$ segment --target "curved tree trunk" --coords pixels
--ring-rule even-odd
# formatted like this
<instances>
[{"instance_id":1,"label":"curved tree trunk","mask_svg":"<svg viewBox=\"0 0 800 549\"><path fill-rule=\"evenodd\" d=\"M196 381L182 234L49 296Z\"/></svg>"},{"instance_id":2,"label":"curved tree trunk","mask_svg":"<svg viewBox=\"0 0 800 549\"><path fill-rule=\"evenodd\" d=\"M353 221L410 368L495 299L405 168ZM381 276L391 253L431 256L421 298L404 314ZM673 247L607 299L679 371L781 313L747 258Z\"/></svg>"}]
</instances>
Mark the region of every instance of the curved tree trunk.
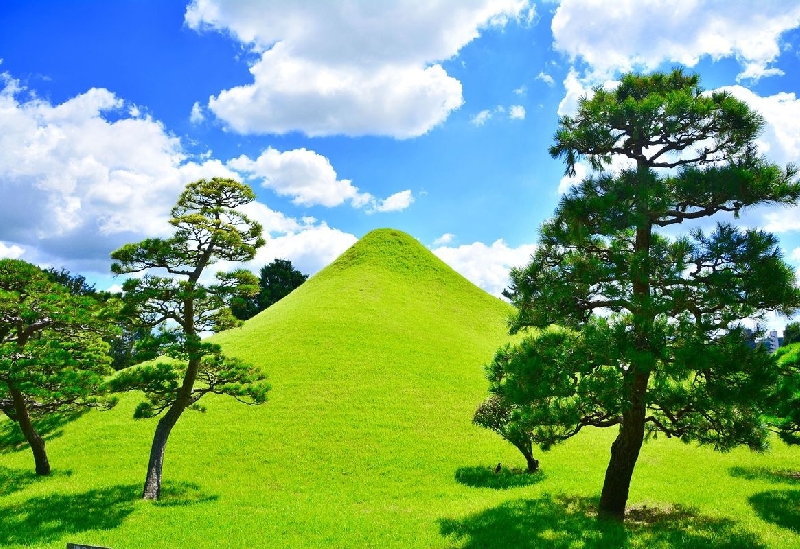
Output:
<instances>
[{"instance_id":1,"label":"curved tree trunk","mask_svg":"<svg viewBox=\"0 0 800 549\"><path fill-rule=\"evenodd\" d=\"M169 435L183 412L190 405L192 391L199 367L200 361L199 357L190 358L185 376L177 397L166 413L158 422L152 443L146 478L143 491L142 498L148 500L158 500L160 495L164 454Z\"/></svg>"},{"instance_id":2,"label":"curved tree trunk","mask_svg":"<svg viewBox=\"0 0 800 549\"><path fill-rule=\"evenodd\" d=\"M599 510L601 515L621 521L623 520L632 476L644 438L645 415L646 411L645 398L649 377L649 373L635 373L631 390L631 407L624 413L619 433L611 448L611 456L606 473L600 501Z\"/></svg>"},{"instance_id":3,"label":"curved tree trunk","mask_svg":"<svg viewBox=\"0 0 800 549\"><path fill-rule=\"evenodd\" d=\"M185 408L178 409L176 402L163 417L158 422L152 443L146 478L144 486L142 498L149 500L158 500L160 494L164 454L169 435L172 429Z\"/></svg>"},{"instance_id":4,"label":"curved tree trunk","mask_svg":"<svg viewBox=\"0 0 800 549\"><path fill-rule=\"evenodd\" d=\"M527 443L516 444L517 449L518 448L525 458L527 463L527 472L532 473L537 471L539 467L539 461L534 458L532 451L532 444L529 440Z\"/></svg>"},{"instance_id":5,"label":"curved tree trunk","mask_svg":"<svg viewBox=\"0 0 800 549\"><path fill-rule=\"evenodd\" d=\"M9 390L12 397L16 418L25 437L30 446L34 456L36 474L45 476L50 474L51 469L45 449L45 443L34 427L30 418L22 393L9 382Z\"/></svg>"}]
</instances>

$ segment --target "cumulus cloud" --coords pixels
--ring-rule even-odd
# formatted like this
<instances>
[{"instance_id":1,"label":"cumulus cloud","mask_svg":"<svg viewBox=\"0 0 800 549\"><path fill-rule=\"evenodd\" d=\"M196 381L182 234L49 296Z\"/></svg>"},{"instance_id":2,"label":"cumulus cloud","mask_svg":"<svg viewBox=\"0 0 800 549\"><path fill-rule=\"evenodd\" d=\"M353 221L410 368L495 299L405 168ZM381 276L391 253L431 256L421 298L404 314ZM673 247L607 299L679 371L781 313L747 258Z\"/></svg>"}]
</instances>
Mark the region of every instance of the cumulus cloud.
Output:
<instances>
[{"instance_id":1,"label":"cumulus cloud","mask_svg":"<svg viewBox=\"0 0 800 549\"><path fill-rule=\"evenodd\" d=\"M800 156L800 100L792 93L779 93L775 95L763 97L759 96L749 89L737 85L733 86L720 88L719 91L727 91L739 99L747 103L764 117L765 125L764 132L758 139L759 150L773 161L783 164L797 161Z\"/></svg>"},{"instance_id":2,"label":"cumulus cloud","mask_svg":"<svg viewBox=\"0 0 800 549\"><path fill-rule=\"evenodd\" d=\"M513 92L514 93L519 96L525 96L527 93L527 88L524 84L518 88L514 89Z\"/></svg>"},{"instance_id":3,"label":"cumulus cloud","mask_svg":"<svg viewBox=\"0 0 800 549\"><path fill-rule=\"evenodd\" d=\"M410 190L405 190L394 194L383 200L374 201L368 211L369 213L376 212L392 212L401 211L405 209L413 203L414 199Z\"/></svg>"},{"instance_id":4,"label":"cumulus cloud","mask_svg":"<svg viewBox=\"0 0 800 549\"><path fill-rule=\"evenodd\" d=\"M451 233L446 233L433 241L433 246L442 246L451 243L455 239L455 235Z\"/></svg>"},{"instance_id":5,"label":"cumulus cloud","mask_svg":"<svg viewBox=\"0 0 800 549\"><path fill-rule=\"evenodd\" d=\"M0 240L0 258L7 258L16 259L23 255L25 250L19 246L15 244L8 245Z\"/></svg>"},{"instance_id":6,"label":"cumulus cloud","mask_svg":"<svg viewBox=\"0 0 800 549\"><path fill-rule=\"evenodd\" d=\"M260 205L256 207L262 210L260 215L266 214L266 218L253 215L253 208L246 212L265 226L266 245L258 250L254 259L249 262L233 264L226 262L215 263L216 270L224 271L236 268L247 268L256 273L261 267L277 259L289 259L294 267L306 274L313 275L331 262L358 240L354 235L328 226L325 222L318 222L310 217L300 221L288 218L284 219L280 229L266 229L270 222L276 220L275 212L268 213L264 210L265 206Z\"/></svg>"},{"instance_id":7,"label":"cumulus cloud","mask_svg":"<svg viewBox=\"0 0 800 549\"><path fill-rule=\"evenodd\" d=\"M638 0L620 0L612 4L599 0L563 0L556 10L552 23L555 49L566 54L574 61L579 59L586 62L599 79L610 77L617 71L652 70L664 63L675 62L691 67L696 65L702 57L708 56L715 60L727 57L735 58L742 67L739 79L754 79L782 73L771 65L781 53L781 34L800 25L800 4L774 0L760 1L757 8L748 0L718 0L706 2L642 2Z\"/></svg>"},{"instance_id":8,"label":"cumulus cloud","mask_svg":"<svg viewBox=\"0 0 800 549\"><path fill-rule=\"evenodd\" d=\"M489 246L481 242L453 247L442 246L432 249L433 253L470 281L494 295L500 296L502 291L510 284L509 273L511 268L527 265L535 249L535 244L524 244L516 248L510 247L500 238Z\"/></svg>"},{"instance_id":9,"label":"cumulus cloud","mask_svg":"<svg viewBox=\"0 0 800 549\"><path fill-rule=\"evenodd\" d=\"M521 120L525 118L526 111L524 107L520 105L512 105L509 109L509 119L516 119Z\"/></svg>"},{"instance_id":10,"label":"cumulus cloud","mask_svg":"<svg viewBox=\"0 0 800 549\"><path fill-rule=\"evenodd\" d=\"M762 97L739 85L721 88L748 104L763 116L765 123L764 131L757 139L759 151L771 161L781 165L796 163L800 155L800 100L793 93L783 93ZM760 206L746 213L743 220L771 232L780 233L800 230L800 207Z\"/></svg>"},{"instance_id":11,"label":"cumulus cloud","mask_svg":"<svg viewBox=\"0 0 800 549\"><path fill-rule=\"evenodd\" d=\"M151 236L164 236L172 232L168 220L171 207L187 183L201 178L222 177L239 178L239 174L209 153L198 159L190 159L184 152L179 139L171 135L161 123L131 110L129 105L108 90L93 89L57 105L30 95L11 77L5 75L0 98L0 204L0 256L19 257L44 266L64 267L80 273L108 273L110 252L125 243ZM261 251L259 256L271 260L268 256L294 258L309 272L319 269L354 241L355 237L310 218L295 219L255 202L244 207L245 213L262 223L271 251ZM373 200L376 207L395 209L412 198L401 193L384 201Z\"/></svg>"},{"instance_id":12,"label":"cumulus cloud","mask_svg":"<svg viewBox=\"0 0 800 549\"><path fill-rule=\"evenodd\" d=\"M378 2L367 0L346 3L328 2L319 3L270 1L194 0L186 10L186 24L196 30L210 29L227 32L251 49L259 57L250 67L253 83L224 90L209 99L208 108L233 130L242 133L282 133L301 131L310 136L342 134L351 135L371 134L407 138L423 135L463 104L461 83L446 73L440 62L451 58L489 26L502 26L512 19L530 17L533 11L528 0L448 0L428 5L423 10L405 0Z\"/></svg>"},{"instance_id":13,"label":"cumulus cloud","mask_svg":"<svg viewBox=\"0 0 800 549\"><path fill-rule=\"evenodd\" d=\"M190 121L194 124L198 124L205 120L205 117L203 113L203 110L199 102L195 102L192 107L190 114Z\"/></svg>"},{"instance_id":14,"label":"cumulus cloud","mask_svg":"<svg viewBox=\"0 0 800 549\"><path fill-rule=\"evenodd\" d=\"M328 158L304 148L281 152L269 146L255 161L244 155L228 162L228 166L238 171L247 173L254 179L260 180L263 187L274 190L279 195L292 197L293 203L306 206L319 205L330 207L337 206L349 199L358 204L371 197L362 193L347 179L339 179Z\"/></svg>"},{"instance_id":15,"label":"cumulus cloud","mask_svg":"<svg viewBox=\"0 0 800 549\"><path fill-rule=\"evenodd\" d=\"M289 259L296 268L307 274L313 274L330 263L357 241L356 237L349 233L333 228L323 222L313 226L306 226L301 230L271 237L267 240L267 244L257 255L252 263L254 268L267 264L278 258Z\"/></svg>"},{"instance_id":16,"label":"cumulus cloud","mask_svg":"<svg viewBox=\"0 0 800 549\"><path fill-rule=\"evenodd\" d=\"M328 158L317 153L304 148L281 152L270 146L254 160L245 155L228 161L227 166L237 171L248 175L250 179L260 181L262 186L270 189L282 196L291 196L293 203L305 206L322 205L328 207L338 206L349 200L354 208L365 208L370 212L399 211L409 206L413 200L410 190L402 191L391 196L384 200L379 200L369 193L361 193L348 179L339 179Z\"/></svg>"},{"instance_id":17,"label":"cumulus cloud","mask_svg":"<svg viewBox=\"0 0 800 549\"><path fill-rule=\"evenodd\" d=\"M21 100L24 91L16 81L6 75L3 89L0 93L0 189L4 198L0 204L0 237L25 245L42 246L56 252L63 243L60 239L69 238L75 246L81 235L88 241L134 232L162 233L165 228L165 215L185 182L182 172L185 159L178 139L168 134L160 123L149 118L125 117L124 102L105 89L92 89L57 106L36 98ZM112 111L117 119L113 122L104 116Z\"/></svg>"}]
</instances>

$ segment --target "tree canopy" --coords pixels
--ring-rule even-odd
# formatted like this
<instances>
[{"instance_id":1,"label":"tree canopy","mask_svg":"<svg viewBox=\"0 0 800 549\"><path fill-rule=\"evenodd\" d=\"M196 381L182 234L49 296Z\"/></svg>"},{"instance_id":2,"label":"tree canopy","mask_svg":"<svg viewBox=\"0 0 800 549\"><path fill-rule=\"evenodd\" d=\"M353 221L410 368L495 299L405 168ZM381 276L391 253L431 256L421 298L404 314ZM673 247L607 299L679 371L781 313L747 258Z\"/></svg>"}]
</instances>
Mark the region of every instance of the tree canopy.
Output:
<instances>
[{"instance_id":1,"label":"tree canopy","mask_svg":"<svg viewBox=\"0 0 800 549\"><path fill-rule=\"evenodd\" d=\"M725 450L740 444L763 449L768 432L761 418L765 399L777 376L773 360L765 351L748 347L740 323L744 318L759 320L768 310L790 315L800 304L793 270L784 262L775 236L761 230L740 228L718 216L715 229L707 232L691 222L728 212L735 219L741 210L760 204L795 204L800 196L794 167L779 168L758 155L754 141L764 123L759 115L727 92L704 93L696 76L677 71L649 75L627 74L613 91L600 88L580 101L576 115L561 117L550 154L565 161L567 174L575 174L577 162L586 161L595 172L571 189L560 202L552 218L541 226L539 245L529 265L512 270L509 294L517 312L511 323L512 331L533 329L524 341L510 350L510 355L487 366L496 373L490 391L517 408L514 417L543 449L575 435L583 426L618 427L600 500L601 514L623 519L634 466L646 433L661 433ZM682 236L657 232L662 228L683 224L689 226ZM604 171L613 161L626 166L617 172Z\"/></svg>"},{"instance_id":2,"label":"tree canopy","mask_svg":"<svg viewBox=\"0 0 800 549\"><path fill-rule=\"evenodd\" d=\"M35 421L51 414L70 414L96 406L110 407L115 401L105 397L105 376L110 373L107 343L103 339L113 334L113 307L86 296L73 295L68 288L54 282L50 276L36 266L20 260L2 259L0 263L0 409L13 421L17 422L34 455L36 474L47 475L51 470L43 439L35 426Z\"/></svg>"},{"instance_id":3,"label":"tree canopy","mask_svg":"<svg viewBox=\"0 0 800 549\"><path fill-rule=\"evenodd\" d=\"M123 274L159 269L170 276L147 274L140 278L129 278L123 284L124 313L139 319L141 324L153 330L139 345L149 351L140 355L163 357L120 371L111 385L118 390L143 390L146 400L136 408L135 417L149 417L163 414L156 426L143 493L143 499L159 499L164 455L169 434L185 409L199 407L198 402L207 393L226 394L248 403L264 403L269 386L264 374L257 368L223 354L219 346L200 339L203 332L224 329L240 323L231 313L230 304L234 298L253 296L258 290L256 276L244 269L216 274L216 284L202 284L201 278L208 268L219 260L235 262L251 260L264 242L261 226L236 209L256 198L250 187L230 179L214 178L210 180L201 179L187 186L172 209L170 222L175 228L174 234L167 239L154 238L126 245L112 253L112 273Z\"/></svg>"},{"instance_id":4,"label":"tree canopy","mask_svg":"<svg viewBox=\"0 0 800 549\"><path fill-rule=\"evenodd\" d=\"M783 337L783 345L788 345L794 343L800 343L800 323L796 322L789 322L785 327Z\"/></svg>"},{"instance_id":5,"label":"tree canopy","mask_svg":"<svg viewBox=\"0 0 800 549\"><path fill-rule=\"evenodd\" d=\"M771 423L782 440L788 444L795 445L800 444L800 343L792 343L782 347L775 352L775 356L781 375L775 391L770 396L770 405Z\"/></svg>"},{"instance_id":6,"label":"tree canopy","mask_svg":"<svg viewBox=\"0 0 800 549\"><path fill-rule=\"evenodd\" d=\"M259 286L259 291L257 295L250 297L243 297L235 299L230 306L235 317L241 320L247 320L281 300L307 280L308 276L294 268L290 260L282 259L276 259L269 264L264 266L260 269Z\"/></svg>"}]
</instances>

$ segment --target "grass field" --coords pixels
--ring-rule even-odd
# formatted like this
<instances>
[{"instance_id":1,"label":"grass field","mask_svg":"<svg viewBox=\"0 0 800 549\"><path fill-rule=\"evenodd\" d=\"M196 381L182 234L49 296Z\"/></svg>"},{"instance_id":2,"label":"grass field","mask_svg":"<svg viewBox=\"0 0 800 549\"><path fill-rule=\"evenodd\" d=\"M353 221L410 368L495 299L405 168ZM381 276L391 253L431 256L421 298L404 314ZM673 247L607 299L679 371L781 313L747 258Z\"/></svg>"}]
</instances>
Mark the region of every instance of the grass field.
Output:
<instances>
[{"instance_id":1,"label":"grass field","mask_svg":"<svg viewBox=\"0 0 800 549\"><path fill-rule=\"evenodd\" d=\"M594 513L614 431L591 430L546 454L538 454L543 472L528 476L508 469L524 467L522 455L494 434L471 425L472 413L487 391L481 367L506 338L505 321L510 307L467 282L410 237L396 231L375 231L288 297L241 327L215 337L226 350L264 367L273 386L268 404L252 408L224 398L208 398L206 413L187 412L174 430L167 448L162 499L156 503L139 501L155 421L130 419L137 400L130 394L110 412L91 412L56 429L47 444L54 475L37 479L28 447L9 449L15 434L6 421L0 427L0 547L60 547L75 542L123 548L300 547L400 547L713 548L800 547L800 461L800 449L779 445L762 456L740 449L726 455L661 438L645 445L634 475L626 526L597 522ZM489 472L499 461L505 465L500 475Z\"/></svg>"}]
</instances>

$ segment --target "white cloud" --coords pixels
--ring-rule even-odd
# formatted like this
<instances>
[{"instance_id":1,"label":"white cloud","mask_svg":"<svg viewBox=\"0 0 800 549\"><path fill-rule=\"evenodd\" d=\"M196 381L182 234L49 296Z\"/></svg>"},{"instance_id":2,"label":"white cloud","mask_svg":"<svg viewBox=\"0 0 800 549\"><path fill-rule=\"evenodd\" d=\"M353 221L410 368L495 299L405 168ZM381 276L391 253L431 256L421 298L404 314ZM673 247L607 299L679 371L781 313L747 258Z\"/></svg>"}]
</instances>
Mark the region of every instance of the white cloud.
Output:
<instances>
[{"instance_id":1,"label":"white cloud","mask_svg":"<svg viewBox=\"0 0 800 549\"><path fill-rule=\"evenodd\" d=\"M178 139L168 134L161 124L149 118L127 118L123 101L105 89L92 89L59 105L35 98L24 101L17 98L23 91L17 82L6 75L4 88L0 93L0 190L4 198L0 203L0 238L9 238L24 245L56 245L58 238L74 238L71 244L78 245L77 235L83 235L87 242L125 232L162 233L166 227L165 216L184 183L180 169L186 159ZM113 123L104 116L113 111L116 119Z\"/></svg>"},{"instance_id":2,"label":"white cloud","mask_svg":"<svg viewBox=\"0 0 800 549\"><path fill-rule=\"evenodd\" d=\"M525 118L526 111L524 107L520 105L511 105L509 111L509 119L516 119L521 120Z\"/></svg>"},{"instance_id":3,"label":"white cloud","mask_svg":"<svg viewBox=\"0 0 800 549\"><path fill-rule=\"evenodd\" d=\"M750 90L741 86L719 88L729 92L739 99L746 102L752 108L763 116L765 123L764 131L757 139L759 151L771 161L781 165L796 163L800 155L800 100L792 93L779 93L771 96L761 97ZM747 219L753 220L753 224L771 232L780 233L800 230L800 207L762 206L748 212Z\"/></svg>"},{"instance_id":4,"label":"white cloud","mask_svg":"<svg viewBox=\"0 0 800 549\"><path fill-rule=\"evenodd\" d=\"M0 258L7 258L16 259L20 257L26 251L19 246L14 244L8 245L0 240Z\"/></svg>"},{"instance_id":5,"label":"white cloud","mask_svg":"<svg viewBox=\"0 0 800 549\"><path fill-rule=\"evenodd\" d=\"M542 71L537 75L536 79L541 80L551 87L554 86L555 82L552 76L551 76L543 71Z\"/></svg>"},{"instance_id":6,"label":"white cloud","mask_svg":"<svg viewBox=\"0 0 800 549\"><path fill-rule=\"evenodd\" d=\"M592 94L592 85L580 79L576 70L572 67L569 71L563 82L566 92L564 97L558 105L557 113L560 117L573 114L577 109L579 100L585 96L590 97Z\"/></svg>"},{"instance_id":7,"label":"white cloud","mask_svg":"<svg viewBox=\"0 0 800 549\"><path fill-rule=\"evenodd\" d=\"M371 199L371 195L362 193L347 179L339 179L328 158L317 153L304 148L281 152L269 146L255 161L244 155L228 162L228 166L240 172L247 173L253 178L261 181L262 186L273 190L280 195L293 197L293 203L306 206L321 205L329 207L337 206L350 199L356 205L363 205Z\"/></svg>"},{"instance_id":8,"label":"white cloud","mask_svg":"<svg viewBox=\"0 0 800 549\"><path fill-rule=\"evenodd\" d=\"M509 273L511 267L517 267L526 265L535 250L535 244L524 244L516 248L511 248L500 238L489 246L481 242L455 247L439 247L432 250L435 254L463 276L475 284L493 295L500 296L503 289L507 287L510 282Z\"/></svg>"},{"instance_id":9,"label":"white cloud","mask_svg":"<svg viewBox=\"0 0 800 549\"><path fill-rule=\"evenodd\" d=\"M574 167L575 171L575 175L571 176L565 174L561 179L557 190L558 194L566 194L571 188L573 186L580 183L588 174L590 170L586 164L582 162L577 162Z\"/></svg>"},{"instance_id":10,"label":"white cloud","mask_svg":"<svg viewBox=\"0 0 800 549\"><path fill-rule=\"evenodd\" d=\"M800 263L800 248L795 248L791 253L788 258L792 261Z\"/></svg>"},{"instance_id":11,"label":"white cloud","mask_svg":"<svg viewBox=\"0 0 800 549\"><path fill-rule=\"evenodd\" d=\"M795 162L800 158L800 100L792 93L783 92L770 96L762 97L757 95L752 91L739 85L720 88L719 91L727 91L739 99L746 102L752 108L763 116L765 123L764 133L758 138L759 150L771 160L780 164Z\"/></svg>"},{"instance_id":12,"label":"white cloud","mask_svg":"<svg viewBox=\"0 0 800 549\"><path fill-rule=\"evenodd\" d=\"M367 192L361 193L348 179L339 179L328 158L317 153L304 148L281 152L269 146L254 160L245 155L228 161L227 167L248 175L250 179L261 181L261 186L272 190L282 196L290 196L295 204L306 206L321 205L328 207L335 207L349 200L354 208L366 208L367 213L397 211L407 208L413 201L410 190L400 191L381 201Z\"/></svg>"},{"instance_id":13,"label":"white cloud","mask_svg":"<svg viewBox=\"0 0 800 549\"><path fill-rule=\"evenodd\" d=\"M471 118L470 122L474 125L479 126L483 126L492 116L491 110L482 110Z\"/></svg>"},{"instance_id":14,"label":"white cloud","mask_svg":"<svg viewBox=\"0 0 800 549\"><path fill-rule=\"evenodd\" d=\"M414 199L410 190L405 190L394 194L383 200L375 201L367 213L378 212L386 212L401 211L409 207L411 203L413 203Z\"/></svg>"},{"instance_id":15,"label":"white cloud","mask_svg":"<svg viewBox=\"0 0 800 549\"><path fill-rule=\"evenodd\" d=\"M238 174L208 152L198 161L188 160L179 139L169 134L162 124L149 118L126 118L130 110L123 101L107 90L93 89L57 106L37 98L23 100L18 97L25 91L16 81L5 75L5 85L0 92L0 199L0 255L11 257L23 255L29 261L46 266L65 267L74 272L108 274L110 252L125 243L171 233L168 221L170 210L186 183L202 178L220 177L239 178ZM245 212L264 226L270 251L259 251L260 266L277 257L292 258L309 273L330 262L356 238L309 217L296 220L255 201L243 207ZM380 202L370 197L370 204L387 208L400 207L403 194Z\"/></svg>"},{"instance_id":16,"label":"white cloud","mask_svg":"<svg viewBox=\"0 0 800 549\"><path fill-rule=\"evenodd\" d=\"M620 0L610 3L600 0L563 0L556 10L552 23L555 49L567 54L573 61L584 60L598 79L609 77L616 71L653 70L664 63L675 62L691 67L696 65L704 55L716 60L726 57L734 57L744 68L738 78L757 78L781 73L771 65L781 52L780 34L800 25L800 3L777 0L761 0L757 7L749 0L716 0L705 2L645 2L638 0Z\"/></svg>"},{"instance_id":17,"label":"white cloud","mask_svg":"<svg viewBox=\"0 0 800 549\"><path fill-rule=\"evenodd\" d=\"M514 93L519 96L525 96L527 93L527 88L524 84L518 88L514 89L513 92Z\"/></svg>"},{"instance_id":18,"label":"white cloud","mask_svg":"<svg viewBox=\"0 0 800 549\"><path fill-rule=\"evenodd\" d=\"M104 290L106 291L113 294L118 294L123 292L123 289L121 285L117 284L113 284L109 286Z\"/></svg>"},{"instance_id":19,"label":"white cloud","mask_svg":"<svg viewBox=\"0 0 800 549\"><path fill-rule=\"evenodd\" d=\"M404 0L378 2L363 0L351 2L285 2L281 0L194 0L185 11L189 28L227 31L260 57L250 68L253 83L222 91L209 99L208 108L232 129L241 133L285 133L297 130L311 136L342 134L351 135L375 134L406 138L422 135L441 122L463 103L461 83L446 73L439 62L455 57L460 49L478 36L482 28L504 25L512 19L532 16L528 0L449 0L421 6Z\"/></svg>"},{"instance_id":20,"label":"white cloud","mask_svg":"<svg viewBox=\"0 0 800 549\"><path fill-rule=\"evenodd\" d=\"M498 105L492 110L486 109L479 112L470 119L470 123L479 127L484 125L496 115L504 115L507 111L509 114L508 119L525 119L525 110L523 106L519 105L512 105L508 107L502 105Z\"/></svg>"},{"instance_id":21,"label":"white cloud","mask_svg":"<svg viewBox=\"0 0 800 549\"><path fill-rule=\"evenodd\" d=\"M200 123L204 121L205 117L203 113L203 110L199 102L195 102L192 107L189 119L191 123L196 124Z\"/></svg>"},{"instance_id":22,"label":"white cloud","mask_svg":"<svg viewBox=\"0 0 800 549\"><path fill-rule=\"evenodd\" d=\"M356 236L331 227L324 223L309 227L297 232L292 232L268 239L267 244L258 254L255 261L260 266L268 263L277 258L289 259L297 269L307 274L313 274L329 264L357 241Z\"/></svg>"},{"instance_id":23,"label":"white cloud","mask_svg":"<svg viewBox=\"0 0 800 549\"><path fill-rule=\"evenodd\" d=\"M262 267L277 259L289 259L295 268L306 274L314 274L330 263L358 240L354 235L330 227L324 222L297 223L291 219L295 224L290 230L270 230L265 228L266 245L258 250L254 259L248 262L232 264L228 262L220 262L215 265L217 271L226 271L235 268L247 268L256 273Z\"/></svg>"},{"instance_id":24,"label":"white cloud","mask_svg":"<svg viewBox=\"0 0 800 549\"><path fill-rule=\"evenodd\" d=\"M441 246L452 243L456 236L452 233L446 233L433 241L433 246Z\"/></svg>"}]
</instances>

